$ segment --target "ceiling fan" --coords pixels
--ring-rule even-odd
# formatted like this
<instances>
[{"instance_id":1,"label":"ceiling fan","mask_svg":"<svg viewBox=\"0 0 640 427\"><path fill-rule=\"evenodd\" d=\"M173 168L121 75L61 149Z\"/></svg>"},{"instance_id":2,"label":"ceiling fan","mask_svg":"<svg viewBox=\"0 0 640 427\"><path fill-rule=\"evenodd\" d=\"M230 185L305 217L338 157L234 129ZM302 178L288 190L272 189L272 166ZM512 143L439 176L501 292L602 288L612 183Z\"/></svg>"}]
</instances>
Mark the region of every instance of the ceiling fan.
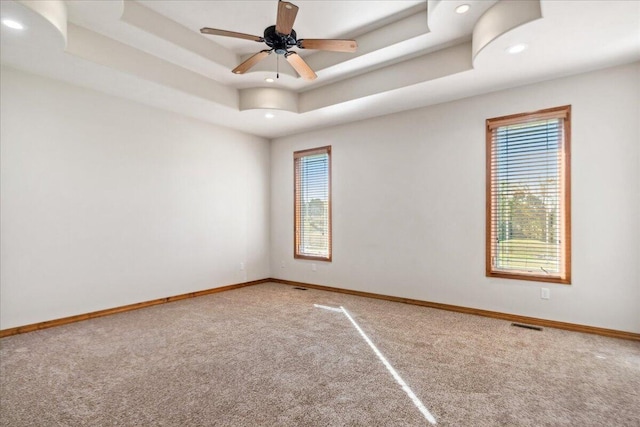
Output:
<instances>
[{"instance_id":1,"label":"ceiling fan","mask_svg":"<svg viewBox=\"0 0 640 427\"><path fill-rule=\"evenodd\" d=\"M299 8L291 2L279 0L278 5L276 24L266 28L262 37L248 34L204 27L199 31L204 34L231 37L249 40L266 44L269 48L256 53L231 71L236 74L242 74L246 72L273 52L284 57L302 78L308 80L314 80L317 76L307 63L296 52L288 49L295 47L302 49L313 49L340 52L355 52L357 48L357 42L353 40L329 39L297 39L297 33L292 29Z\"/></svg>"}]
</instances>

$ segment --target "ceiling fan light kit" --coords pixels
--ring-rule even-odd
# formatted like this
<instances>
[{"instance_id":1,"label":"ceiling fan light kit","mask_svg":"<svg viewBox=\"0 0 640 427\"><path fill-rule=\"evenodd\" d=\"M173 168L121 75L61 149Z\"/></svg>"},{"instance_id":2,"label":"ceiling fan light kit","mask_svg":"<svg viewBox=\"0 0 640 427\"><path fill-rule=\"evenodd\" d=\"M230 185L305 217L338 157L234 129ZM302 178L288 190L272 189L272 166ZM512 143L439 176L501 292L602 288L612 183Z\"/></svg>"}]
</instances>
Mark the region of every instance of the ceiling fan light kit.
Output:
<instances>
[{"instance_id":1,"label":"ceiling fan light kit","mask_svg":"<svg viewBox=\"0 0 640 427\"><path fill-rule=\"evenodd\" d=\"M289 49L296 47L300 49L310 49L351 53L356 51L358 43L354 40L330 39L297 39L297 35L293 27L298 10L297 6L292 3L280 0L278 6L276 25L269 26L264 30L263 37L241 33L205 27L199 31L203 34L230 37L265 43L269 48L256 53L232 70L233 74L243 74L273 52L284 57L300 76L306 80L313 80L317 78L316 74L298 53Z\"/></svg>"}]
</instances>

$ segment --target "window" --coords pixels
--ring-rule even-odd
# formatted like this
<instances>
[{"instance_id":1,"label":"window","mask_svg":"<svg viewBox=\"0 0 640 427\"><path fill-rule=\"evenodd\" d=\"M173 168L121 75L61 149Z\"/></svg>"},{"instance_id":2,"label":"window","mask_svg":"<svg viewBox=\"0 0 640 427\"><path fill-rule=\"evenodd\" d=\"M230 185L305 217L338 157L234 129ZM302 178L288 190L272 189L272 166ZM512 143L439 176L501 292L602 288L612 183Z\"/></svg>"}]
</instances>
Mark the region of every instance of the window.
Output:
<instances>
[{"instance_id":1,"label":"window","mask_svg":"<svg viewBox=\"0 0 640 427\"><path fill-rule=\"evenodd\" d=\"M486 276L570 284L571 278L570 181L570 105L536 112L502 117L487 120L487 137L486 254Z\"/></svg>"},{"instance_id":2,"label":"window","mask_svg":"<svg viewBox=\"0 0 640 427\"><path fill-rule=\"evenodd\" d=\"M294 258L314 259L318 260L331 261L331 146L294 152L294 223L295 230Z\"/></svg>"}]
</instances>

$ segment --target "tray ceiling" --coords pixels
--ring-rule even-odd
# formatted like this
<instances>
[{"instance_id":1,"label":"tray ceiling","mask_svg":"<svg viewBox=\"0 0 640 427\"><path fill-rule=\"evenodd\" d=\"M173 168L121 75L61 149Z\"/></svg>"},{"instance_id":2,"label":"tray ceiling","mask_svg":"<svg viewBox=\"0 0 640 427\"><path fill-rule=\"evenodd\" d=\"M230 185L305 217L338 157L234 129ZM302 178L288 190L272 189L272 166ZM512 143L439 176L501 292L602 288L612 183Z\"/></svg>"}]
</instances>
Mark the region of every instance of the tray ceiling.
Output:
<instances>
[{"instance_id":1,"label":"tray ceiling","mask_svg":"<svg viewBox=\"0 0 640 427\"><path fill-rule=\"evenodd\" d=\"M274 53L244 75L233 75L230 70L265 45L251 41L199 34L199 29L204 26L258 35L275 22L277 6L276 0L242 1L76 1L0 1L2 18L22 22L25 28L19 31L2 25L1 60L5 65L69 82L236 129L269 138L410 109L640 59L640 1L439 0L421 1L292 1L300 8L294 27L300 38L355 38L360 46L355 54L306 50L300 53L319 76L311 82L299 78L287 62ZM506 49L520 43L527 47L520 54L509 54ZM470 5L468 13L456 13L457 6ZM275 117L265 118L268 111Z\"/></svg>"}]
</instances>

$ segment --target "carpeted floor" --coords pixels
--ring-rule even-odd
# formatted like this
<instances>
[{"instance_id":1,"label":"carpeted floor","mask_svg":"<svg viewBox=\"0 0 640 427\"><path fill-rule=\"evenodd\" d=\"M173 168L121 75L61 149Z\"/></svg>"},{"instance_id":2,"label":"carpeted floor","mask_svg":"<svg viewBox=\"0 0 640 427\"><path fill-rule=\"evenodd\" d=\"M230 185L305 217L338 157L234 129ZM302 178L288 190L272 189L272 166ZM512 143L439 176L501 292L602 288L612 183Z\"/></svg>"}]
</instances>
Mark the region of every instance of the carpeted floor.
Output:
<instances>
[{"instance_id":1,"label":"carpeted floor","mask_svg":"<svg viewBox=\"0 0 640 427\"><path fill-rule=\"evenodd\" d=\"M536 331L512 327L509 322L385 301L314 290L301 291L286 285L264 284L0 339L0 426L431 426L420 405L442 426L640 426L640 343L552 329ZM339 309L342 305L353 321ZM407 384L404 390L397 378Z\"/></svg>"}]
</instances>

